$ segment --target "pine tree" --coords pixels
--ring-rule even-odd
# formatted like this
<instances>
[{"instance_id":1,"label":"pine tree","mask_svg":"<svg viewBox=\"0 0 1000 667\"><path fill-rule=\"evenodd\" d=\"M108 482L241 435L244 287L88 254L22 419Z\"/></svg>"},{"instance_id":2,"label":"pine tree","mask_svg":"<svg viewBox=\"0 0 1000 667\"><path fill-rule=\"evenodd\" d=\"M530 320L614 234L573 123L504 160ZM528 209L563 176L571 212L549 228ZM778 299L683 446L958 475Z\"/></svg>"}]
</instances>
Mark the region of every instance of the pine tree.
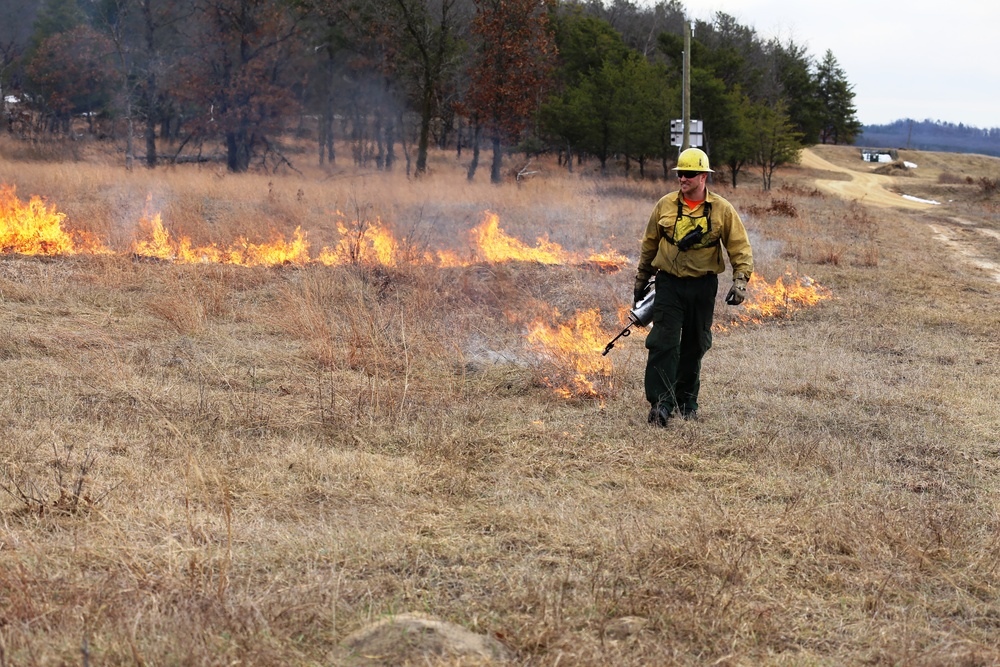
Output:
<instances>
[{"instance_id":1,"label":"pine tree","mask_svg":"<svg viewBox=\"0 0 1000 667\"><path fill-rule=\"evenodd\" d=\"M774 61L775 72L781 87L783 98L787 101L789 118L803 136L805 143L812 144L818 141L823 123L822 105L818 91L818 82L813 70L813 59L809 56L805 47L792 41L782 44L775 41L771 45L771 55Z\"/></svg>"},{"instance_id":2,"label":"pine tree","mask_svg":"<svg viewBox=\"0 0 1000 667\"><path fill-rule=\"evenodd\" d=\"M817 68L817 87L822 108L820 114L822 121L820 132L820 141L825 144L850 144L863 127L856 117L853 87L848 82L845 74L831 50L827 50L823 60Z\"/></svg>"},{"instance_id":3,"label":"pine tree","mask_svg":"<svg viewBox=\"0 0 1000 667\"><path fill-rule=\"evenodd\" d=\"M773 105L763 102L752 104L745 110L746 116L749 120L750 134L749 140L753 150L755 163L760 167L763 181L763 190L767 191L771 189L772 176L776 168L782 165L798 162L801 152L801 135L796 131L787 114L787 106L782 99Z\"/></svg>"},{"instance_id":4,"label":"pine tree","mask_svg":"<svg viewBox=\"0 0 1000 667\"><path fill-rule=\"evenodd\" d=\"M32 53L47 39L56 35L65 33L86 23L86 15L76 0L47 0L41 7L35 21L33 33L31 38L32 46Z\"/></svg>"}]
</instances>

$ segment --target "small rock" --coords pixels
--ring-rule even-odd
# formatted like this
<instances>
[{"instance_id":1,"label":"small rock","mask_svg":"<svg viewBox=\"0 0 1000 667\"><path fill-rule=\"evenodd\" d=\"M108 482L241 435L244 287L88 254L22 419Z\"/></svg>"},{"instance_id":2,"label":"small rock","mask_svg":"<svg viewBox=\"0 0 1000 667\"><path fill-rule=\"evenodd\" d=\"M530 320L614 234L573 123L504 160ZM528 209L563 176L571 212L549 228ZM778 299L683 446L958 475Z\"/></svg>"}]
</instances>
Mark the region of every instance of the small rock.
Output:
<instances>
[{"instance_id":1,"label":"small rock","mask_svg":"<svg viewBox=\"0 0 1000 667\"><path fill-rule=\"evenodd\" d=\"M648 622L647 619L634 616L627 616L610 621L605 628L604 633L604 638L616 641L625 640L638 634L645 626Z\"/></svg>"},{"instance_id":2,"label":"small rock","mask_svg":"<svg viewBox=\"0 0 1000 667\"><path fill-rule=\"evenodd\" d=\"M415 613L406 613L387 617L360 629L346 637L341 645L347 652L348 665L363 667L384 667L408 664L424 664L426 656L433 656L470 659L469 665L494 665L509 661L512 656L508 648L495 638L474 633L458 625Z\"/></svg>"}]
</instances>

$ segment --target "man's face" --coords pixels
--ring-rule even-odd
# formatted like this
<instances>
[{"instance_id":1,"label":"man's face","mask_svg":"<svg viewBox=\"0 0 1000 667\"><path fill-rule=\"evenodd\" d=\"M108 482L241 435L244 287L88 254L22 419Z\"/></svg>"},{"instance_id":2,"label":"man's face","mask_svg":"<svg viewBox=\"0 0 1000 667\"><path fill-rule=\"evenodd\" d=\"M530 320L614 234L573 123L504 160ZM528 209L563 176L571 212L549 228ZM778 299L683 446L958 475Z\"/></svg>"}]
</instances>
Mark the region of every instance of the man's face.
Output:
<instances>
[{"instance_id":1,"label":"man's face","mask_svg":"<svg viewBox=\"0 0 1000 667\"><path fill-rule=\"evenodd\" d=\"M688 199L695 200L702 199L704 195L705 184L707 179L707 174L704 172L696 172L678 171L677 174L679 181L679 188L683 196Z\"/></svg>"}]
</instances>

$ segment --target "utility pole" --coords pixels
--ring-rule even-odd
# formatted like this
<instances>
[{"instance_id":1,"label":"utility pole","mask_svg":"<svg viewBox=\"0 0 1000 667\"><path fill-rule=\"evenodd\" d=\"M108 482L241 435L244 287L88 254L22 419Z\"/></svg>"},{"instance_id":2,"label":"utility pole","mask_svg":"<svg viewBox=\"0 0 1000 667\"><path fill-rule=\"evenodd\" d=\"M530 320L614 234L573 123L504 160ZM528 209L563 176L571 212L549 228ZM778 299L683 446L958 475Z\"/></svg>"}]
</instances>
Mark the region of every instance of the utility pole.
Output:
<instances>
[{"instance_id":1,"label":"utility pole","mask_svg":"<svg viewBox=\"0 0 1000 667\"><path fill-rule=\"evenodd\" d=\"M681 151L685 150L690 147L690 71L691 49L691 26L690 22L685 20L684 25L684 46L682 76L683 81L682 104L683 138L682 140Z\"/></svg>"},{"instance_id":2,"label":"utility pole","mask_svg":"<svg viewBox=\"0 0 1000 667\"><path fill-rule=\"evenodd\" d=\"M692 146L692 144L701 147L704 143L704 129L702 120L691 121L691 93L690 89L691 67L691 39L694 27L692 23L685 20L683 27L683 39L682 66L681 117L670 120L670 146L678 146L678 155Z\"/></svg>"}]
</instances>

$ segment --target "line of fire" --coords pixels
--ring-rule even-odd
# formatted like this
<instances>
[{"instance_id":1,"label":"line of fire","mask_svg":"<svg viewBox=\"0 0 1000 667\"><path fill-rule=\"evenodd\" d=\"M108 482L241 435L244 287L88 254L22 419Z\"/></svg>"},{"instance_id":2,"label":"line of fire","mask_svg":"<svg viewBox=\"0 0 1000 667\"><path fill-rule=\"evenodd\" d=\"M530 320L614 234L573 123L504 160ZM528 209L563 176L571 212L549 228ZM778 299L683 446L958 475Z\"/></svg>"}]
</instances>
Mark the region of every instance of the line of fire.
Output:
<instances>
[{"instance_id":1,"label":"line of fire","mask_svg":"<svg viewBox=\"0 0 1000 667\"><path fill-rule=\"evenodd\" d=\"M297 228L289 239L274 233L272 241L256 244L242 237L227 245L195 246L188 237L171 235L158 213L144 214L137 227L147 236L134 242L129 252L134 258L183 263L220 263L251 267L366 264L393 267L412 261L446 268L510 262L534 262L547 265L577 265L605 273L621 271L631 264L627 257L611 249L590 253L572 253L543 237L532 246L507 234L500 225L499 215L486 211L480 224L469 231L471 251L464 257L454 250L437 250L416 258L400 256L402 244L380 220L362 225L336 213L340 241L333 247L325 247L313 254L305 231ZM598 307L565 317L555 310L550 317L523 323L527 343L550 372L543 380L558 394L566 398L603 400L611 384L612 360L602 353L609 338L628 321L628 306L621 306L614 330L605 329ZM36 195L23 203L12 186L0 185L0 252L7 254L58 256L114 254L92 235L64 229L65 215ZM830 291L806 276L795 276L788 272L771 283L755 274L749 285L748 296L741 309L713 329L720 334L735 328L789 318L797 311L831 297Z\"/></svg>"}]
</instances>

